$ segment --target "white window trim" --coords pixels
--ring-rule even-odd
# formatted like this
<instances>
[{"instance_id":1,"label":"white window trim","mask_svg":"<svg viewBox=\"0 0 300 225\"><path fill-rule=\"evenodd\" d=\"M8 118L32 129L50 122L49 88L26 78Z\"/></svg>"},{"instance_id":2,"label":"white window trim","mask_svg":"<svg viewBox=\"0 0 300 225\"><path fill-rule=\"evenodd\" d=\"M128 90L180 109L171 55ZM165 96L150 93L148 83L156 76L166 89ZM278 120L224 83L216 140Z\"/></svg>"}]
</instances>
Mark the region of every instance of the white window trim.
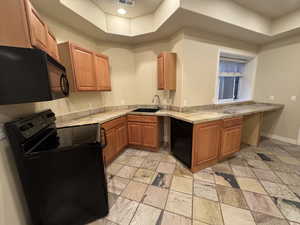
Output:
<instances>
[{"instance_id":1,"label":"white window trim","mask_svg":"<svg viewBox=\"0 0 300 225\"><path fill-rule=\"evenodd\" d=\"M254 86L251 89L251 97L246 99L247 98L239 99L224 99L220 100L219 97L219 84L220 86L219 77L220 77L219 70L219 64L221 57L222 54L230 54L239 56L247 58L250 60L256 58L256 55L250 54L252 53L247 54L246 52L241 53L241 52L232 51L227 49L219 49L218 52L218 56L216 70L216 74L215 91L215 95L213 99L213 103L217 105L219 104L234 103L239 102L243 102L252 101L253 99ZM253 86L255 83L256 75L256 67L255 70L254 78L254 82Z\"/></svg>"},{"instance_id":2,"label":"white window trim","mask_svg":"<svg viewBox=\"0 0 300 225\"><path fill-rule=\"evenodd\" d=\"M246 100L248 99L223 99L221 100L217 100L219 101L215 104L219 104L232 103L238 103L251 101L251 99Z\"/></svg>"}]
</instances>

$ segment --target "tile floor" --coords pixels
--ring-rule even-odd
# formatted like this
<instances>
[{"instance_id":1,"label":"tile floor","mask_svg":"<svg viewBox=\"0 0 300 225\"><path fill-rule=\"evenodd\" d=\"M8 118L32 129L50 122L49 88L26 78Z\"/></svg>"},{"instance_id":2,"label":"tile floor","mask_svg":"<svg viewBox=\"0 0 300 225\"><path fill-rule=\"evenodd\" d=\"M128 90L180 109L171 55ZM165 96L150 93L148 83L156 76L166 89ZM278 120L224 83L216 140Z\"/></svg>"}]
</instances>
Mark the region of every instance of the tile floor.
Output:
<instances>
[{"instance_id":1,"label":"tile floor","mask_svg":"<svg viewBox=\"0 0 300 225\"><path fill-rule=\"evenodd\" d=\"M214 166L193 174L165 150L155 153L140 150L128 149L107 168L110 212L106 218L95 222L89 225L229 225L300 225L300 147L268 139L264 139L258 148L246 146L235 156Z\"/></svg>"}]
</instances>

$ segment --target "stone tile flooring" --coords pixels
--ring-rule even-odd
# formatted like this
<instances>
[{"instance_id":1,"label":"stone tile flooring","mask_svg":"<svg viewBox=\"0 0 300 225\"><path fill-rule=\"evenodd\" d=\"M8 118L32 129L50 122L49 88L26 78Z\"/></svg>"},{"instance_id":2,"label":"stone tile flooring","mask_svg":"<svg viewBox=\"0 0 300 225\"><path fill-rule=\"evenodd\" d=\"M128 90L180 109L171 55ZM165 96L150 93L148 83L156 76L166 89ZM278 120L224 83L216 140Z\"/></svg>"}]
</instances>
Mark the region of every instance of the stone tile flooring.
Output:
<instances>
[{"instance_id":1,"label":"stone tile flooring","mask_svg":"<svg viewBox=\"0 0 300 225\"><path fill-rule=\"evenodd\" d=\"M235 156L216 165L193 174L165 150L155 153L140 150L128 149L107 168L110 212L106 218L95 222L89 225L225 225L300 225L300 147L268 139L264 139L258 148L246 146Z\"/></svg>"}]
</instances>

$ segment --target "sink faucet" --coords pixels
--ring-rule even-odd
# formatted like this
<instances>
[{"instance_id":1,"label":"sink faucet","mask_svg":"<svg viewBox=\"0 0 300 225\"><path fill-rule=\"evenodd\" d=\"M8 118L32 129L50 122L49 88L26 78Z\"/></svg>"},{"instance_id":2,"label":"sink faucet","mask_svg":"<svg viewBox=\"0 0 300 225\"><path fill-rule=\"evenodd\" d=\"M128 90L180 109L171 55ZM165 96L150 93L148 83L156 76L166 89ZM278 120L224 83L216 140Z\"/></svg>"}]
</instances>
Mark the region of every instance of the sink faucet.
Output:
<instances>
[{"instance_id":1,"label":"sink faucet","mask_svg":"<svg viewBox=\"0 0 300 225\"><path fill-rule=\"evenodd\" d=\"M157 107L159 110L160 106L160 99L159 95L155 95L152 100L152 104L153 102L154 104L157 97Z\"/></svg>"}]
</instances>

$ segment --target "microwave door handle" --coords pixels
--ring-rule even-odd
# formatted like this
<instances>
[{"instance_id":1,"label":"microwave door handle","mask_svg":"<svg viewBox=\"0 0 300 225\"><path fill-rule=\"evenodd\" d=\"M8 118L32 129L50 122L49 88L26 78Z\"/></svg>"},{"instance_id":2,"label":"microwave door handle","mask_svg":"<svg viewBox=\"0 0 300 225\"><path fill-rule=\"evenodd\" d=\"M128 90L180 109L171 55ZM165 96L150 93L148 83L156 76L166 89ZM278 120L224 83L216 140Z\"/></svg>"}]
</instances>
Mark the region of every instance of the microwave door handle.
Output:
<instances>
[{"instance_id":1,"label":"microwave door handle","mask_svg":"<svg viewBox=\"0 0 300 225\"><path fill-rule=\"evenodd\" d=\"M61 74L60 81L60 85L62 93L66 96L70 95L69 94L69 83L67 78L65 74Z\"/></svg>"}]
</instances>

